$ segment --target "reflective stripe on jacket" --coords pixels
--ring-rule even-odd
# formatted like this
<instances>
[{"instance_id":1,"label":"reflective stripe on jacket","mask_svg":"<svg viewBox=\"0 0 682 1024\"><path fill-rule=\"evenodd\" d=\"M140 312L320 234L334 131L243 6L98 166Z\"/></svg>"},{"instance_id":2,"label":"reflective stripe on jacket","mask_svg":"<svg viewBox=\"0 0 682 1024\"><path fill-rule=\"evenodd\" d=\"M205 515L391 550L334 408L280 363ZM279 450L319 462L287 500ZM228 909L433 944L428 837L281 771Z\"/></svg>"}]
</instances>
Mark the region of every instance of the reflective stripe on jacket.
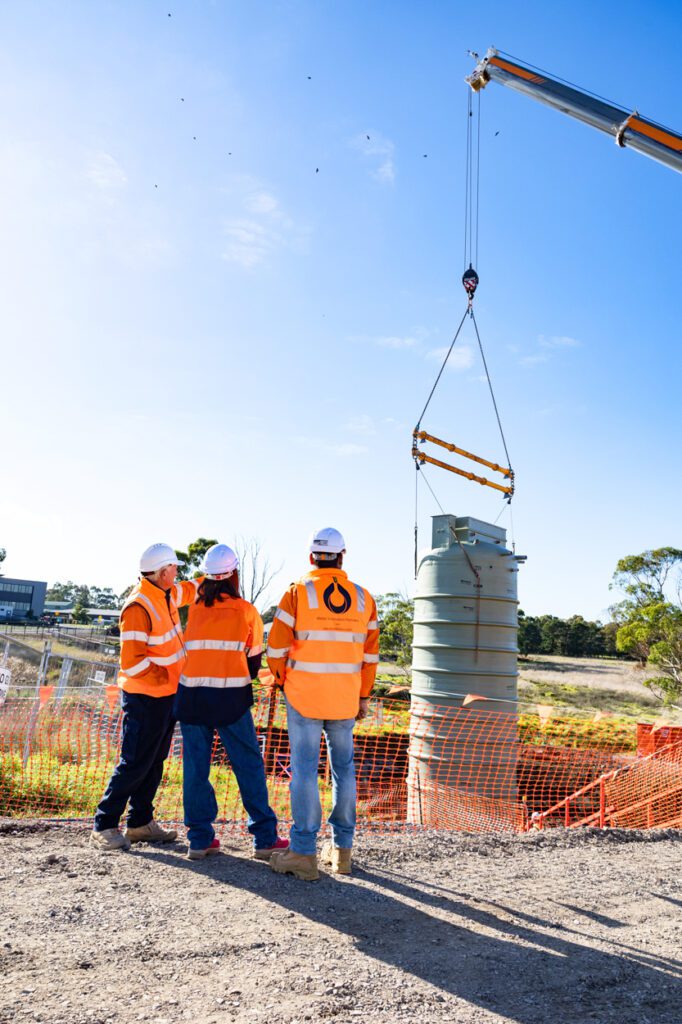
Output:
<instances>
[{"instance_id":1,"label":"reflective stripe on jacket","mask_svg":"<svg viewBox=\"0 0 682 1024\"><path fill-rule=\"evenodd\" d=\"M267 651L268 662L271 670L284 689L287 699L300 714L314 719L348 719L357 716L360 697L367 697L371 693L377 668L379 636L375 601L366 589L348 580L345 572L337 568L315 568L287 591L280 602L270 632Z\"/></svg>"},{"instance_id":2,"label":"reflective stripe on jacket","mask_svg":"<svg viewBox=\"0 0 682 1024\"><path fill-rule=\"evenodd\" d=\"M194 602L200 579L175 584L167 593L143 577L132 590L121 611L120 626L121 653L118 685L127 692L160 697L175 694L186 656L177 607Z\"/></svg>"},{"instance_id":3,"label":"reflective stripe on jacket","mask_svg":"<svg viewBox=\"0 0 682 1024\"><path fill-rule=\"evenodd\" d=\"M175 711L177 719L188 724L227 725L237 720L251 705L253 700L248 659L257 658L258 667L263 648L263 623L255 607L241 598L227 597L209 607L200 602L190 609L185 636L187 659L180 679Z\"/></svg>"}]
</instances>

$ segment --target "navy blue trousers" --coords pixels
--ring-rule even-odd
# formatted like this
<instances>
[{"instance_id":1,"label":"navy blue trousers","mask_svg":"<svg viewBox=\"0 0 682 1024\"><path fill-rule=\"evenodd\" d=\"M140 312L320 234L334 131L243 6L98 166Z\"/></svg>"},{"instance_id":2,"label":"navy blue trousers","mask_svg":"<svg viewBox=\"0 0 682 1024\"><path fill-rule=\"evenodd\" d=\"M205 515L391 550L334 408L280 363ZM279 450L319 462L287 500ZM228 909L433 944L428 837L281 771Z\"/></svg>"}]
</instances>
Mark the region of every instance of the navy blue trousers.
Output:
<instances>
[{"instance_id":1,"label":"navy blue trousers","mask_svg":"<svg viewBox=\"0 0 682 1024\"><path fill-rule=\"evenodd\" d=\"M129 802L128 827L135 828L145 825L153 819L153 801L162 778L164 763L168 755L175 724L173 715L174 695L163 697L127 693L122 691L123 722L120 759L109 781L107 788L95 814L94 827L96 831L117 828L126 806Z\"/></svg>"}]
</instances>

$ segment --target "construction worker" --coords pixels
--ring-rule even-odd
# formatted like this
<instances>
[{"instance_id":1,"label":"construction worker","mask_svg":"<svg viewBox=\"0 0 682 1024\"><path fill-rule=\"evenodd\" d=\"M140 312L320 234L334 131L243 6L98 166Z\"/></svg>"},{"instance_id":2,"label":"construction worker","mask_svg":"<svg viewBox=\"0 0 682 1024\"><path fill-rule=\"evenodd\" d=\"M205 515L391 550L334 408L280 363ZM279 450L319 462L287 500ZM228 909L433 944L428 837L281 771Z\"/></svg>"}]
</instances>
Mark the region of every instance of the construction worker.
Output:
<instances>
[{"instance_id":1,"label":"construction worker","mask_svg":"<svg viewBox=\"0 0 682 1024\"><path fill-rule=\"evenodd\" d=\"M252 683L261 665L263 645L263 623L255 607L239 596L239 562L234 550L223 544L216 544L206 552L204 566L206 575L198 590L197 601L189 611L185 642L188 655L179 684L176 700L176 715L181 724L183 743L183 804L189 843L188 859L197 860L221 851L213 826L218 810L215 794L209 779L214 734L217 730L234 772L248 817L248 827L254 839L254 857L260 860L268 860L274 851L288 849L288 842L277 837L277 819L269 804L264 765L250 709L253 703Z\"/></svg>"},{"instance_id":2,"label":"construction worker","mask_svg":"<svg viewBox=\"0 0 682 1024\"><path fill-rule=\"evenodd\" d=\"M176 583L178 558L168 544L156 543L145 549L140 560L141 576L122 608L120 619L120 669L118 677L123 709L122 736L120 758L95 815L91 843L102 850L128 849L133 842L171 842L177 837L176 831L162 829L153 818L153 801L162 777L164 762L168 754L175 723L173 708L178 683L186 656L177 608L194 602L200 580ZM125 835L119 831L119 822L129 801L129 812Z\"/></svg>"},{"instance_id":3,"label":"construction worker","mask_svg":"<svg viewBox=\"0 0 682 1024\"><path fill-rule=\"evenodd\" d=\"M356 791L353 752L353 730L355 721L365 718L378 664L379 634L374 598L360 585L350 582L342 567L346 547L342 536L337 529L325 528L314 534L309 547L312 570L289 588L280 601L268 639L267 659L276 684L283 687L286 702L292 773L290 791L293 822L289 852L273 854L270 863L273 870L307 880L318 879L316 840L321 823L318 771L321 736L324 731L332 776L331 842L324 845L321 858L335 873L350 874L356 812Z\"/></svg>"}]
</instances>

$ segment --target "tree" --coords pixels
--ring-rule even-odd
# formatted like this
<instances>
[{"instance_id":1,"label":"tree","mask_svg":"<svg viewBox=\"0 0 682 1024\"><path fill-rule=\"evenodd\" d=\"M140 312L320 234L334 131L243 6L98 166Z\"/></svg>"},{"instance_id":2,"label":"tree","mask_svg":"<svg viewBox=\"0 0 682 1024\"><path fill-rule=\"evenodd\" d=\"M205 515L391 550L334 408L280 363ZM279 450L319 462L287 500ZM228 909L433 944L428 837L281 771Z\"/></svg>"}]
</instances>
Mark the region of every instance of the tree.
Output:
<instances>
[{"instance_id":1,"label":"tree","mask_svg":"<svg viewBox=\"0 0 682 1024\"><path fill-rule=\"evenodd\" d=\"M653 693L665 703L670 704L682 696L682 596L680 592L680 573L676 573L676 600L666 599L666 588L672 572L682 565L682 550L666 547L621 559L617 564L613 582L627 594L626 599L615 606L618 625L616 644L618 649L637 659L643 668L650 664L662 671L663 675L643 680Z\"/></svg>"},{"instance_id":2,"label":"tree","mask_svg":"<svg viewBox=\"0 0 682 1024\"><path fill-rule=\"evenodd\" d=\"M91 620L87 612L87 605L83 604L81 600L78 600L74 607L71 616L71 620L75 623L82 624L86 624Z\"/></svg>"},{"instance_id":3,"label":"tree","mask_svg":"<svg viewBox=\"0 0 682 1024\"><path fill-rule=\"evenodd\" d=\"M271 624L274 620L277 609L277 605L271 605L262 613L262 620L264 624Z\"/></svg>"},{"instance_id":4,"label":"tree","mask_svg":"<svg viewBox=\"0 0 682 1024\"><path fill-rule=\"evenodd\" d=\"M393 592L378 596L377 608L380 630L380 658L395 663L408 676L411 665L412 656L414 602L404 595Z\"/></svg>"},{"instance_id":5,"label":"tree","mask_svg":"<svg viewBox=\"0 0 682 1024\"><path fill-rule=\"evenodd\" d=\"M539 624L537 618L530 616L526 616L522 610L519 610L518 617L518 643L520 654L540 653L542 640L542 636Z\"/></svg>"},{"instance_id":6,"label":"tree","mask_svg":"<svg viewBox=\"0 0 682 1024\"><path fill-rule=\"evenodd\" d=\"M239 577L242 596L254 605L259 602L263 605L267 604L268 588L274 578L281 569L281 565L273 569L260 541L256 538L246 538L239 536L233 546L239 560L240 566ZM187 552L175 551L179 560L178 579L189 579L200 575L204 557L209 548L218 543L217 540L200 537L188 546Z\"/></svg>"},{"instance_id":7,"label":"tree","mask_svg":"<svg viewBox=\"0 0 682 1024\"><path fill-rule=\"evenodd\" d=\"M90 587L90 607L100 609L109 609L119 607L119 600L117 596L111 588Z\"/></svg>"},{"instance_id":8,"label":"tree","mask_svg":"<svg viewBox=\"0 0 682 1024\"><path fill-rule=\"evenodd\" d=\"M178 570L178 579L183 580L188 580L201 574L200 569L202 563L205 555L209 548L218 543L216 539L209 539L200 537L188 545L187 553L176 549L176 555L179 559Z\"/></svg>"},{"instance_id":9,"label":"tree","mask_svg":"<svg viewBox=\"0 0 682 1024\"><path fill-rule=\"evenodd\" d=\"M46 601L66 602L75 606L80 603L85 608L107 609L120 607L122 603L122 596L118 597L111 588L105 588L97 586L80 585L70 581L63 583L58 582L49 587L46 593Z\"/></svg>"},{"instance_id":10,"label":"tree","mask_svg":"<svg viewBox=\"0 0 682 1024\"><path fill-rule=\"evenodd\" d=\"M234 550L238 556L240 564L240 586L242 594L248 601L255 605L257 601L263 606L268 606L268 589L273 580L281 570L282 563L275 568L272 567L268 557L264 552L260 541L256 538L246 538L239 536L236 541Z\"/></svg>"},{"instance_id":11,"label":"tree","mask_svg":"<svg viewBox=\"0 0 682 1024\"><path fill-rule=\"evenodd\" d=\"M0 548L0 564L5 560L6 556L6 549L4 548ZM0 573L0 577L2 575L1 571Z\"/></svg>"},{"instance_id":12,"label":"tree","mask_svg":"<svg viewBox=\"0 0 682 1024\"><path fill-rule=\"evenodd\" d=\"M663 547L658 549L649 550L637 555L626 556L617 563L611 586L621 590L627 595L626 604L630 603L641 606L666 600L665 588L670 575L675 569L679 570L682 566L682 550L671 547ZM680 582L682 575L678 570L677 575L677 595L679 600Z\"/></svg>"},{"instance_id":13,"label":"tree","mask_svg":"<svg viewBox=\"0 0 682 1024\"><path fill-rule=\"evenodd\" d=\"M71 581L64 583L57 582L47 589L46 594L46 600L62 602L75 603L77 587L79 586Z\"/></svg>"}]
</instances>

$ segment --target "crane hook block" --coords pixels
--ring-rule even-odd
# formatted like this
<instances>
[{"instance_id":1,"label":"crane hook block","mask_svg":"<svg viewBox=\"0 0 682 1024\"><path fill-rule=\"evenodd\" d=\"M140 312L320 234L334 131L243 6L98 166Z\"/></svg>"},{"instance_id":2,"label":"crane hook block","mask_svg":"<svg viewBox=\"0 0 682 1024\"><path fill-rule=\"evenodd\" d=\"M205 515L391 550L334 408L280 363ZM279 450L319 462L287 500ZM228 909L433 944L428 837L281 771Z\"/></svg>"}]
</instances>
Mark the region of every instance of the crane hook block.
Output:
<instances>
[{"instance_id":1,"label":"crane hook block","mask_svg":"<svg viewBox=\"0 0 682 1024\"><path fill-rule=\"evenodd\" d=\"M473 300L479 281L479 276L470 263L469 267L463 275L462 283L468 297L470 305Z\"/></svg>"}]
</instances>

